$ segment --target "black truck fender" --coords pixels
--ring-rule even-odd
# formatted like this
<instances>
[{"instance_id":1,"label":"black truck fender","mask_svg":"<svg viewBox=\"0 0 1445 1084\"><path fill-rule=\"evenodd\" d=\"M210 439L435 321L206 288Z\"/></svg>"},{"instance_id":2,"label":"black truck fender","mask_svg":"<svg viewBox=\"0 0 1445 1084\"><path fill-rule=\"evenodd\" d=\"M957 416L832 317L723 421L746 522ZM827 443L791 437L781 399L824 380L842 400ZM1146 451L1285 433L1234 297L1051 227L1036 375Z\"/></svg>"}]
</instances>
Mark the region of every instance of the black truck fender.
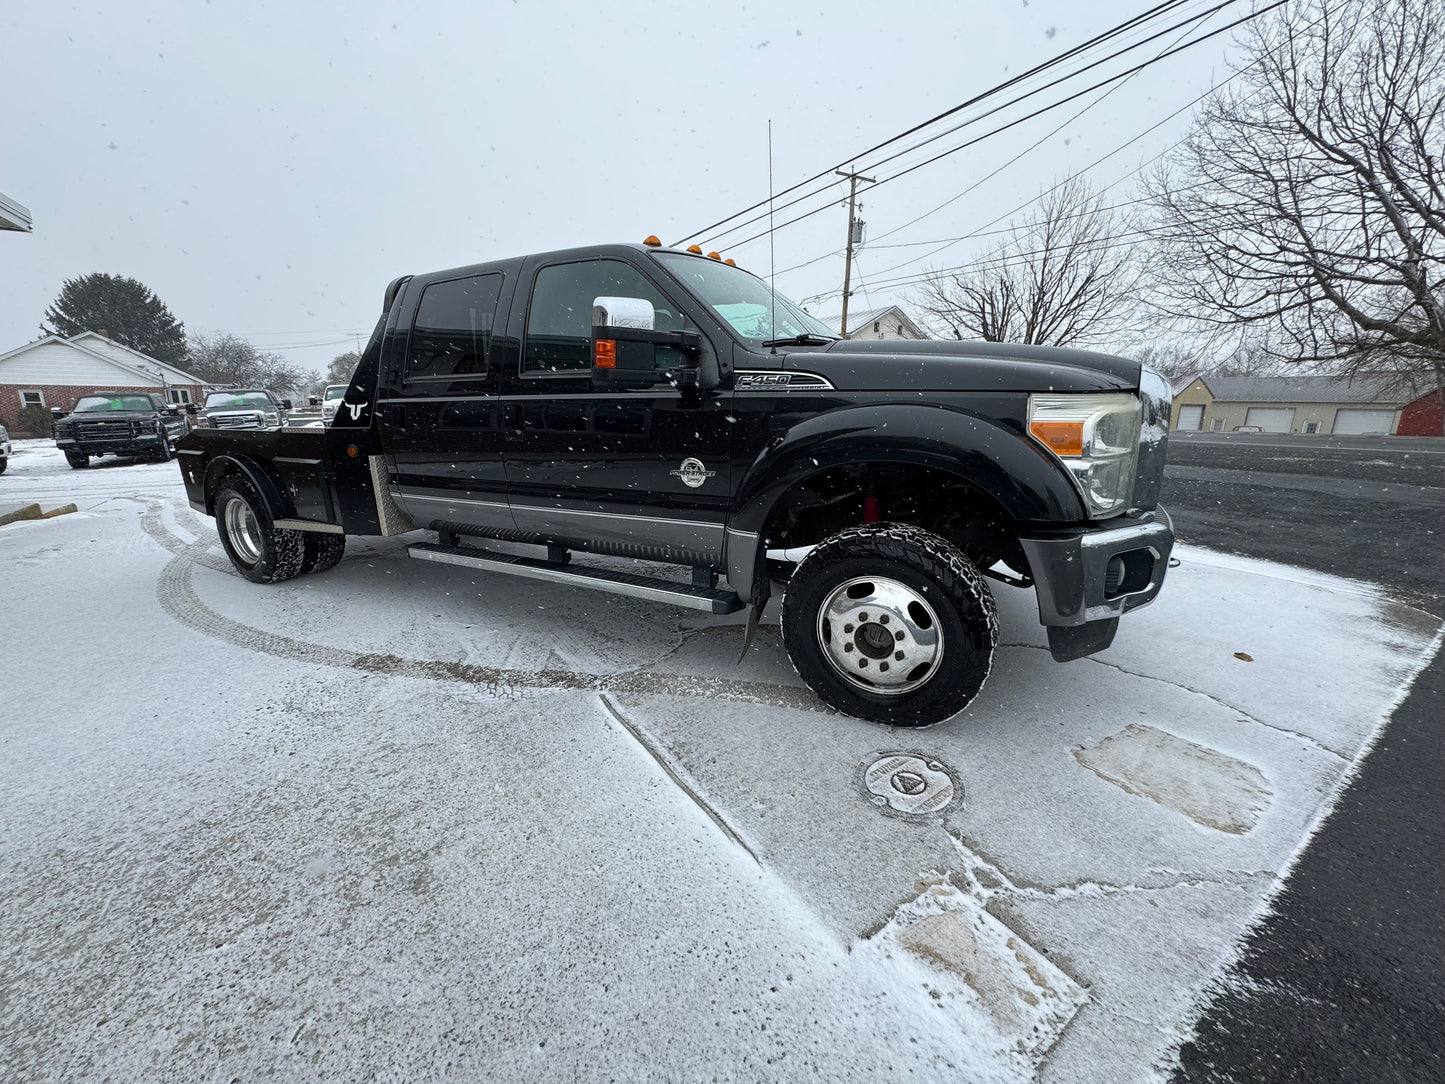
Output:
<instances>
[{"instance_id":1,"label":"black truck fender","mask_svg":"<svg viewBox=\"0 0 1445 1084\"><path fill-rule=\"evenodd\" d=\"M229 455L218 455L207 464L204 488L205 509L207 514L214 516L216 495L222 479L231 473L238 473L247 479L254 487L266 504L272 520L287 519L293 515L289 501L279 481L262 461L243 456Z\"/></svg>"},{"instance_id":2,"label":"black truck fender","mask_svg":"<svg viewBox=\"0 0 1445 1084\"><path fill-rule=\"evenodd\" d=\"M964 411L928 405L902 403L847 408L809 418L775 439L759 453L745 475L727 531L726 563L729 582L746 603L768 592L765 557L768 529L794 490L812 477L837 466L870 463L910 464L950 473L992 498L1009 517L1019 523L1075 523L1087 518L1080 495L1062 466L1026 436L993 420Z\"/></svg>"}]
</instances>

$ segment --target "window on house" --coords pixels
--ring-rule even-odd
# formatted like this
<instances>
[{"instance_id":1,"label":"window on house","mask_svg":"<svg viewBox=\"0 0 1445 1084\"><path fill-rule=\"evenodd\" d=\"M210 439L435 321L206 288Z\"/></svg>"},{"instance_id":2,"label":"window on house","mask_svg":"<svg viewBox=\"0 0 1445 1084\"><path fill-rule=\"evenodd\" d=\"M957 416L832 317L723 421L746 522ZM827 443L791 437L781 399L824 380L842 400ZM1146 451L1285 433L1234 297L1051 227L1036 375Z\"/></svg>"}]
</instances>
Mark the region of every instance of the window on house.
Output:
<instances>
[{"instance_id":1,"label":"window on house","mask_svg":"<svg viewBox=\"0 0 1445 1084\"><path fill-rule=\"evenodd\" d=\"M43 392L36 390L24 390L20 392L22 409L31 406L45 407L45 404Z\"/></svg>"},{"instance_id":2,"label":"window on house","mask_svg":"<svg viewBox=\"0 0 1445 1084\"><path fill-rule=\"evenodd\" d=\"M173 404L186 404L192 401L188 389L170 388L166 388L166 402Z\"/></svg>"},{"instance_id":3,"label":"window on house","mask_svg":"<svg viewBox=\"0 0 1445 1084\"><path fill-rule=\"evenodd\" d=\"M875 333L880 332L880 321L874 321L873 325L873 329Z\"/></svg>"},{"instance_id":4,"label":"window on house","mask_svg":"<svg viewBox=\"0 0 1445 1084\"><path fill-rule=\"evenodd\" d=\"M1210 431L1215 432L1220 432L1224 431L1225 420L1222 418L1216 418L1211 420Z\"/></svg>"},{"instance_id":5,"label":"window on house","mask_svg":"<svg viewBox=\"0 0 1445 1084\"><path fill-rule=\"evenodd\" d=\"M1319 434L1321 422L1317 421L1311 421L1304 424L1304 434Z\"/></svg>"},{"instance_id":6,"label":"window on house","mask_svg":"<svg viewBox=\"0 0 1445 1084\"><path fill-rule=\"evenodd\" d=\"M904 337L904 330L901 324L897 326L897 333L900 338Z\"/></svg>"}]
</instances>

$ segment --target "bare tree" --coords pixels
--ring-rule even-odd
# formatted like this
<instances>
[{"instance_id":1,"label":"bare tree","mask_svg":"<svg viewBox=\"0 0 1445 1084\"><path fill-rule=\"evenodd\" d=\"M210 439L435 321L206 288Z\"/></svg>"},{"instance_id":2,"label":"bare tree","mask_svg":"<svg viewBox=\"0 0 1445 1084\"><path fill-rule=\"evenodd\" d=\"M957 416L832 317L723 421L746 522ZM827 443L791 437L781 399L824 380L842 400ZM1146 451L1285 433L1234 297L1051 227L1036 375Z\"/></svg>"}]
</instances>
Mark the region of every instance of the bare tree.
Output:
<instances>
[{"instance_id":1,"label":"bare tree","mask_svg":"<svg viewBox=\"0 0 1445 1084\"><path fill-rule=\"evenodd\" d=\"M190 339L189 369L208 383L226 386L244 386L263 387L277 393L301 393L305 388L308 380L312 375L286 362L280 354L260 350L252 343L231 333L197 334Z\"/></svg>"},{"instance_id":2,"label":"bare tree","mask_svg":"<svg viewBox=\"0 0 1445 1084\"><path fill-rule=\"evenodd\" d=\"M1092 345L1110 341L1129 327L1138 272L1128 248L1117 241L1117 219L1103 205L1102 196L1076 177L1047 190L1024 221L1011 229L1003 244L965 269L936 273L925 282L915 303L926 315L926 320L960 338L1045 345Z\"/></svg>"},{"instance_id":3,"label":"bare tree","mask_svg":"<svg viewBox=\"0 0 1445 1084\"><path fill-rule=\"evenodd\" d=\"M1250 24L1239 77L1204 106L1176 160L1149 183L1160 250L1154 260L1163 311L1221 333L1253 338L1277 359L1325 363L1342 374L1393 371L1401 384L1445 384L1445 24L1445 0L1373 0L1351 3L1301 0L1270 20Z\"/></svg>"}]
</instances>

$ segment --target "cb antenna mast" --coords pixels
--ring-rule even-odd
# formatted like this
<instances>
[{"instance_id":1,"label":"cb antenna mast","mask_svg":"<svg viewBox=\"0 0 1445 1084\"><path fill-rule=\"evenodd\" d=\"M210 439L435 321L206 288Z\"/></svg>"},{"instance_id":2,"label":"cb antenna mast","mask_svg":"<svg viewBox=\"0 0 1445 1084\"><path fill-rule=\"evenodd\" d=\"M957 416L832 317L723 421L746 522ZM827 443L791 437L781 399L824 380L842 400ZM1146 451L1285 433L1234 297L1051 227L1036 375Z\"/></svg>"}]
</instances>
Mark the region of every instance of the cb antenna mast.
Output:
<instances>
[{"instance_id":1,"label":"cb antenna mast","mask_svg":"<svg viewBox=\"0 0 1445 1084\"><path fill-rule=\"evenodd\" d=\"M768 119L768 166L770 281L771 308L769 338L777 339L776 314L776 299L773 212L773 173L772 130L771 119ZM777 354L777 348L775 344L772 348L772 353Z\"/></svg>"}]
</instances>

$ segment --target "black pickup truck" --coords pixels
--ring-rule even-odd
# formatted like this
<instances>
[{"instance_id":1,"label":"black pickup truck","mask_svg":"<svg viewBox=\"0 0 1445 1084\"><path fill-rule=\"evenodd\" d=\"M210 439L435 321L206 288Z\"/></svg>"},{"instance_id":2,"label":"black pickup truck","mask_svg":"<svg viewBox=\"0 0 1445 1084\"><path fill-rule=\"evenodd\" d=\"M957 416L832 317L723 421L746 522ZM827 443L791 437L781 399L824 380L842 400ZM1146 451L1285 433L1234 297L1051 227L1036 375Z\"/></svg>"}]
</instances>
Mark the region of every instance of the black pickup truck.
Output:
<instances>
[{"instance_id":1,"label":"black pickup truck","mask_svg":"<svg viewBox=\"0 0 1445 1084\"><path fill-rule=\"evenodd\" d=\"M1108 647L1121 615L1155 599L1164 578L1174 534L1157 500L1164 466L1171 389L1158 373L1122 358L1074 350L948 341L845 341L752 274L699 253L660 248L652 237L643 245L607 245L508 259L396 280L386 289L382 313L330 428L191 432L177 450L191 506L217 518L221 541L238 571L269 584L336 564L346 536L436 532L410 546L411 557L596 588L723 614L749 607L748 641L772 592L781 586L783 642L800 675L823 700L849 714L905 727L932 724L966 707L988 677L997 638L996 608L987 579L1034 590L1053 656L1064 662ZM676 564L680 576L639 575L607 562L572 562L573 551ZM535 557L485 548L487 539L535 545Z\"/></svg>"},{"instance_id":2,"label":"black pickup truck","mask_svg":"<svg viewBox=\"0 0 1445 1084\"><path fill-rule=\"evenodd\" d=\"M179 406L165 403L159 395L145 392L100 391L79 396L69 412L52 407L55 440L72 468L84 469L92 458L108 454L145 457L162 462L171 459L175 443L189 428Z\"/></svg>"}]
</instances>

